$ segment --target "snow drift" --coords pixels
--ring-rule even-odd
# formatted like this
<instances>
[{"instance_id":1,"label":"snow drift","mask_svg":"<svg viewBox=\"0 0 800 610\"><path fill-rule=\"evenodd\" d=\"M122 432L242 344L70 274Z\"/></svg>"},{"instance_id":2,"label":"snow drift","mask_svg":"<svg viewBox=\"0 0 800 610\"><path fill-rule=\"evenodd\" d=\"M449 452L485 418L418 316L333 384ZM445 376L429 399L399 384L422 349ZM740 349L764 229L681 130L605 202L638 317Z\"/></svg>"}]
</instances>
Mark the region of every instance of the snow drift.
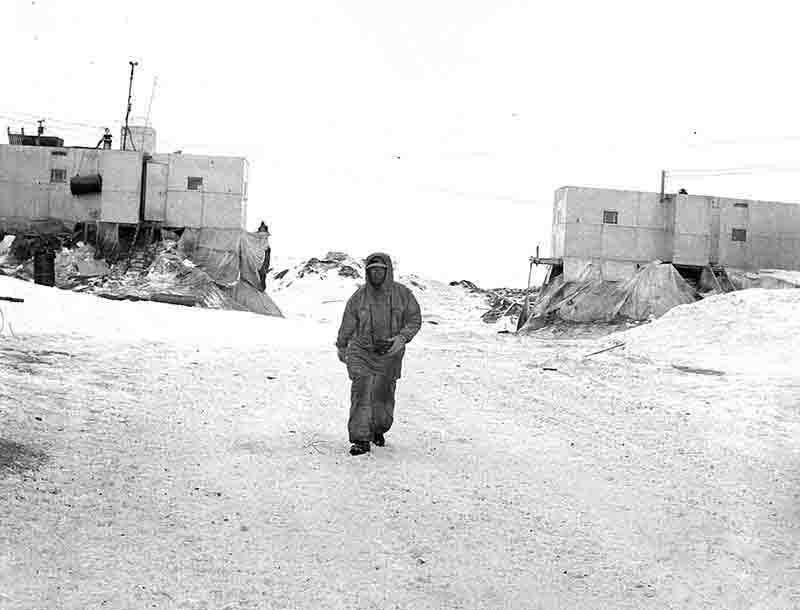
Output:
<instances>
[{"instance_id":1,"label":"snow drift","mask_svg":"<svg viewBox=\"0 0 800 610\"><path fill-rule=\"evenodd\" d=\"M611 342L624 341L628 352L671 364L705 368L731 373L799 377L797 338L800 334L800 289L749 289L710 297L696 303L676 307L652 323L612 335Z\"/></svg>"}]
</instances>

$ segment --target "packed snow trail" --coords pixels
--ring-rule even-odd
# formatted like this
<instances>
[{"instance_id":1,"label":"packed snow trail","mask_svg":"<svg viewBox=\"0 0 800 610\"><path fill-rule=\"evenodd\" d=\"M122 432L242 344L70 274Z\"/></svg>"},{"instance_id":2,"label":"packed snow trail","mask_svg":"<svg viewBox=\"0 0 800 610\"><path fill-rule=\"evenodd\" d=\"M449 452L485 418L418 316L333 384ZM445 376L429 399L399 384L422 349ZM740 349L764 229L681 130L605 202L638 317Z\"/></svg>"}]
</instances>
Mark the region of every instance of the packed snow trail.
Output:
<instances>
[{"instance_id":1,"label":"packed snow trail","mask_svg":"<svg viewBox=\"0 0 800 610\"><path fill-rule=\"evenodd\" d=\"M752 376L692 374L616 351L586 359L598 342L520 338L448 325L458 312L427 326L409 347L404 375L398 385L397 418L386 445L356 459L347 455L348 380L331 344L335 325L139 303L115 303L0 281L3 294L25 294L27 311L6 311L20 332L0 342L0 439L28 448L38 468L0 467L0 607L5 608L593 608L789 608L798 606L800 420L797 378L770 379L768 387ZM89 334L91 318L99 325L126 320L112 340ZM65 315L35 332L36 312L61 307Z\"/></svg>"}]
</instances>

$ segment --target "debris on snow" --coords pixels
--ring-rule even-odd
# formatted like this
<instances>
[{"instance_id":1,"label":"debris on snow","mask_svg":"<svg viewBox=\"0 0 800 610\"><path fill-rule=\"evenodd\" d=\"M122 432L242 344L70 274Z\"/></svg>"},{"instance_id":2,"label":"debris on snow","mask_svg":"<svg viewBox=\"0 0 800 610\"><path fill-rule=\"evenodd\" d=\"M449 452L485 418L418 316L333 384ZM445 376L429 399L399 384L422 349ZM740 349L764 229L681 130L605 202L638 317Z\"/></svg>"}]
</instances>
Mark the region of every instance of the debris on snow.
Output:
<instances>
[{"instance_id":1,"label":"debris on snow","mask_svg":"<svg viewBox=\"0 0 800 610\"><path fill-rule=\"evenodd\" d=\"M584 358L586 358L606 352L625 346L625 342L620 342L613 345L590 353L585 355Z\"/></svg>"},{"instance_id":2,"label":"debris on snow","mask_svg":"<svg viewBox=\"0 0 800 610\"><path fill-rule=\"evenodd\" d=\"M483 295L490 308L481 315L481 319L488 324L493 324L506 317L511 318L511 322L515 322L522 311L527 289L498 288L490 289L482 289L467 279L450 282L450 286L463 288L470 293ZM531 288L532 295L537 292L539 288Z\"/></svg>"},{"instance_id":3,"label":"debris on snow","mask_svg":"<svg viewBox=\"0 0 800 610\"><path fill-rule=\"evenodd\" d=\"M9 251L14 241L16 236L12 234L6 235L0 241L0 256L6 255Z\"/></svg>"},{"instance_id":4,"label":"debris on snow","mask_svg":"<svg viewBox=\"0 0 800 610\"><path fill-rule=\"evenodd\" d=\"M38 249L45 247L55 251L55 285L59 288L82 292L114 300L150 301L208 308L247 311L264 315L281 316L280 308L258 287L257 269L263 258L260 241L248 234L231 239L230 232L221 231L220 245L216 245L214 231L184 230L179 241L163 238L177 235L164 231L161 239L152 243L136 243L123 253L117 248L109 256L110 266L98 248L80 241L74 242L71 234L19 236L12 240L4 238L3 243L9 244L8 253L0 255L0 273L29 281L33 279L32 257Z\"/></svg>"}]
</instances>

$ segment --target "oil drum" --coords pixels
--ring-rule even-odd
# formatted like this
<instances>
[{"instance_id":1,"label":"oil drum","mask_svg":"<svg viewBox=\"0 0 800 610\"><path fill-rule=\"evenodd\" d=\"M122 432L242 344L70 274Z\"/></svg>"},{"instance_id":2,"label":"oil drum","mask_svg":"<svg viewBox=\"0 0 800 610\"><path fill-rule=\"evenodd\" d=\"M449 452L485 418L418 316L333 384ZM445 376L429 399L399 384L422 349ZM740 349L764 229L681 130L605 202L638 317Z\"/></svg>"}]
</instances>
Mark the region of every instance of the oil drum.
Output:
<instances>
[{"instance_id":1,"label":"oil drum","mask_svg":"<svg viewBox=\"0 0 800 610\"><path fill-rule=\"evenodd\" d=\"M89 174L87 175L76 175L70 179L70 190L73 195L82 195L102 192L102 176L99 174Z\"/></svg>"},{"instance_id":2,"label":"oil drum","mask_svg":"<svg viewBox=\"0 0 800 610\"><path fill-rule=\"evenodd\" d=\"M34 255L34 283L47 286L55 286L55 253L53 249L49 248L44 248L37 251Z\"/></svg>"}]
</instances>

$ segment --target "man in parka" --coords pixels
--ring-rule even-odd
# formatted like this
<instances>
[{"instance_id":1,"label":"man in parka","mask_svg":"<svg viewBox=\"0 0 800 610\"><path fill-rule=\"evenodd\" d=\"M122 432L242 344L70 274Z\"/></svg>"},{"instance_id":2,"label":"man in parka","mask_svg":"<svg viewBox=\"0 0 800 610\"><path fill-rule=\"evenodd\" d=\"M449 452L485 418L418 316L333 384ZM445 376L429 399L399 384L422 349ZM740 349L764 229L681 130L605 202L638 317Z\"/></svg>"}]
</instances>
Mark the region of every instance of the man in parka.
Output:
<instances>
[{"instance_id":1,"label":"man in parka","mask_svg":"<svg viewBox=\"0 0 800 610\"><path fill-rule=\"evenodd\" d=\"M394 280L392 262L387 254L375 253L366 258L366 282L351 296L346 305L336 343L339 360L346 364L351 382L351 404L348 425L349 439L352 444L349 454L358 455L369 452L371 442L378 446L385 445L384 435L393 423L396 381L400 377L405 345L413 339L421 327L421 314L419 305L410 289Z\"/></svg>"}]
</instances>

